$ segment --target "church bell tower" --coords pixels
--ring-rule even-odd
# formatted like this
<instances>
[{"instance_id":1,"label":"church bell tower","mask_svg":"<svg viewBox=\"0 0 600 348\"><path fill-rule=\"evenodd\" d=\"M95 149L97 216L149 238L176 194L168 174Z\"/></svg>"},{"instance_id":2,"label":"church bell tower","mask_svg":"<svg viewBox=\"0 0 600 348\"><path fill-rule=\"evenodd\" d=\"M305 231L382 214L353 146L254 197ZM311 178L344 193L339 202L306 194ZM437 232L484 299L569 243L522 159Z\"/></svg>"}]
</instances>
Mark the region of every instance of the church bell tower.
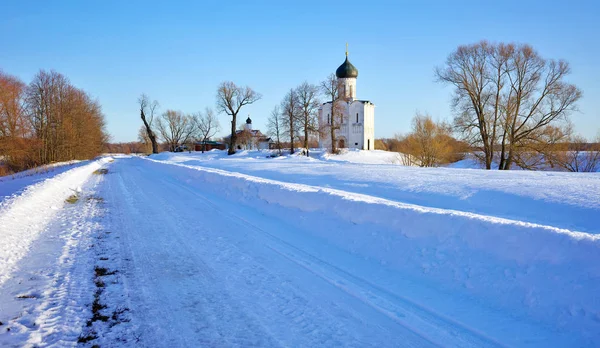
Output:
<instances>
[{"instance_id":1,"label":"church bell tower","mask_svg":"<svg viewBox=\"0 0 600 348\"><path fill-rule=\"evenodd\" d=\"M336 71L336 75L338 79L338 87L339 93L342 99L347 100L352 100L356 99L356 82L358 74L358 70L355 66L351 64L348 58L348 44L346 44L346 58L343 64L339 66Z\"/></svg>"}]
</instances>

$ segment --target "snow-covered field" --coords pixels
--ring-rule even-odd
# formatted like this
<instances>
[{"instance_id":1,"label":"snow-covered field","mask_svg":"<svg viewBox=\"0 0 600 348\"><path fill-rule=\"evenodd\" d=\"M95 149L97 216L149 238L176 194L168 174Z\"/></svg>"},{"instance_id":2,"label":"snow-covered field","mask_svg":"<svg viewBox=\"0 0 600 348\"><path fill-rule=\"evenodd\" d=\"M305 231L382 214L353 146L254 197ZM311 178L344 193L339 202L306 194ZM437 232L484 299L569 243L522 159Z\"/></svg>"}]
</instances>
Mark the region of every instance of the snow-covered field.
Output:
<instances>
[{"instance_id":1,"label":"snow-covered field","mask_svg":"<svg viewBox=\"0 0 600 348\"><path fill-rule=\"evenodd\" d=\"M447 168L427 169L400 166L395 153L351 151L336 157L314 151L311 158L292 156L268 158L266 152L244 152L228 157L221 150L204 153L165 153L148 157L114 156L83 164L30 186L26 181L20 189L0 181L0 191L13 192L0 202L0 346L70 346L78 344L108 346L324 346L481 347L494 346L557 347L598 346L600 333L600 174L533 172L505 172ZM75 193L78 201L64 201Z\"/></svg>"}]
</instances>

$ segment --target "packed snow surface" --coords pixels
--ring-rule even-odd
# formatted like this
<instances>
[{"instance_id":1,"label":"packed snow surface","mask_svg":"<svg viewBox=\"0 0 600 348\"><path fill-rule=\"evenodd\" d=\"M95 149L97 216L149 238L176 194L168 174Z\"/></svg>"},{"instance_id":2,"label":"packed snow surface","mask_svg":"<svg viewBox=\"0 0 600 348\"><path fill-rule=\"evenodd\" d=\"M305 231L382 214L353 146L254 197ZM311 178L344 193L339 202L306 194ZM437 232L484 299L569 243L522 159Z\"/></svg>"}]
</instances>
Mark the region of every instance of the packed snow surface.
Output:
<instances>
[{"instance_id":1,"label":"packed snow surface","mask_svg":"<svg viewBox=\"0 0 600 348\"><path fill-rule=\"evenodd\" d=\"M425 169L400 166L392 153L353 151L334 157L313 150L310 158L298 156L266 157L271 153L255 151L226 156L221 150L204 153L165 153L144 158L119 155L90 162L14 191L0 206L0 346L93 346L268 346L490 347L501 346L548 347L596 346L600 338L600 227L600 174L501 172L461 169ZM74 191L79 200L65 202Z\"/></svg>"}]
</instances>

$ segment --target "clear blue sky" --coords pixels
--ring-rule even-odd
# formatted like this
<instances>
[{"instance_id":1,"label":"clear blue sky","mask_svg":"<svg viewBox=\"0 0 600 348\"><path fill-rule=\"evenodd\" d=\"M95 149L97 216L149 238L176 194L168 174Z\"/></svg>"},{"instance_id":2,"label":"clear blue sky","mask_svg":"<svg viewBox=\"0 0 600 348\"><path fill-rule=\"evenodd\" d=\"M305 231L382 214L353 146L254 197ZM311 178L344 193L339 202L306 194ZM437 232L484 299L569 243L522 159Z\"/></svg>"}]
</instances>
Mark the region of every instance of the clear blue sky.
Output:
<instances>
[{"instance_id":1,"label":"clear blue sky","mask_svg":"<svg viewBox=\"0 0 600 348\"><path fill-rule=\"evenodd\" d=\"M144 92L161 103L161 110L174 109L192 113L215 105L216 86L225 79L250 86L264 95L262 100L242 110L243 119L250 113L255 128L262 129L270 112L287 91L305 80L316 84L335 69L344 61L345 42L349 42L351 62L358 68L357 97L376 103L376 138L408 131L415 111L428 112L438 119L451 119L451 89L434 82L433 72L457 46L482 40L530 43L546 58L562 58L570 62L573 72L568 79L583 90L584 96L579 105L581 112L571 116L578 131L588 137L594 136L600 128L600 5L595 1L409 1L348 1L340 2L316 1L114 1L51 1L1 0L0 5L0 68L29 82L39 69L53 69L68 76L74 84L98 98L102 105L113 141L135 141L140 123L136 102L139 95ZM226 115L219 115L224 134L229 123Z\"/></svg>"}]
</instances>

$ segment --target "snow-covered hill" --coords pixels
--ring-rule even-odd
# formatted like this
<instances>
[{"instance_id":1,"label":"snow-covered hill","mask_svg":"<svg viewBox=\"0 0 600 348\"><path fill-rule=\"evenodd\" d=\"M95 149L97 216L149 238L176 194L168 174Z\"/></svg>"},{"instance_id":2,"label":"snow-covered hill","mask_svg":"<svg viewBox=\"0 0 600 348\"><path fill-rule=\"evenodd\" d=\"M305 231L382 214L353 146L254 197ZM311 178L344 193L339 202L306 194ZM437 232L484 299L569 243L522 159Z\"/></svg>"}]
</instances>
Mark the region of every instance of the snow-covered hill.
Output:
<instances>
[{"instance_id":1,"label":"snow-covered hill","mask_svg":"<svg viewBox=\"0 0 600 348\"><path fill-rule=\"evenodd\" d=\"M312 158L297 156L267 157L265 152L244 152L229 157L219 150L206 153L165 153L145 158L122 156L73 169L17 193L0 204L0 221L10 222L1 226L6 255L11 255L11 266L0 269L0 323L0 345L73 345L77 340L104 346L367 346L442 346L465 347L502 346L594 346L600 339L600 301L596 295L600 284L600 174L501 172L446 168L428 169L405 167L390 163L386 153L351 152L333 158L317 152ZM50 187L65 196L64 187L79 187L79 202L66 203L60 195L49 203ZM93 176L90 171L101 166L108 172ZM27 209L49 216L38 220ZM27 230L28 244L16 241Z\"/></svg>"}]
</instances>

